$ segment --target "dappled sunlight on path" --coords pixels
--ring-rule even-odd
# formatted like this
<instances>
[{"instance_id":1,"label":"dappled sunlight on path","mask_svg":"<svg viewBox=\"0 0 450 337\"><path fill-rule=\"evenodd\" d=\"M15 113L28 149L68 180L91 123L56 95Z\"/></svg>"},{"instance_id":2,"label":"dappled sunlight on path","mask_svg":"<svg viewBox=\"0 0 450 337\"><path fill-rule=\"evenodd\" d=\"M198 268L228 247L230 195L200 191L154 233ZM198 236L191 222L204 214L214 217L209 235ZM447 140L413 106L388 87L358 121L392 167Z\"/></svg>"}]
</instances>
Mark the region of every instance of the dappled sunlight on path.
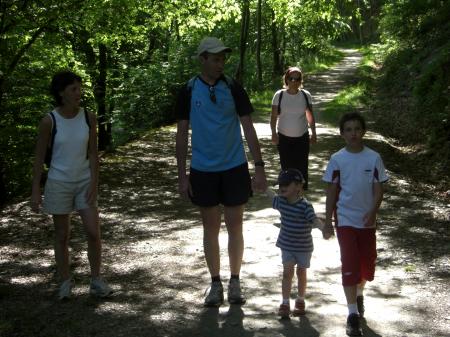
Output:
<instances>
[{"instance_id":1,"label":"dappled sunlight on path","mask_svg":"<svg viewBox=\"0 0 450 337\"><path fill-rule=\"evenodd\" d=\"M78 219L74 217L71 242L73 271L76 281L75 298L66 304L54 301L56 282L52 246L52 227L49 217L31 214L27 202L19 201L3 211L0 223L0 300L0 336L55 336L142 337L153 336L276 337L280 336L327 337L340 337L345 335L346 304L340 281L339 249L336 238L324 241L318 229L312 230L315 248L309 271L306 302L307 312L305 317L280 321L276 315L281 295L281 256L275 242L278 234L279 216L264 195L255 195L248 204L244 220L245 251L242 278L248 301L243 307L225 304L217 309L202 308L204 292L210 280L203 257L202 229L198 212L190 203L180 200L178 195L175 156L175 126L170 126L149 132L145 137L119 148L116 153L105 155L101 163L100 205L104 248L104 276L117 292L110 300L100 301L88 297L88 268L84 234ZM450 318L448 313L450 269L448 244L449 230L445 225L449 206L416 190L408 178L389 171L390 179L380 218L378 257L379 261L375 280L366 287L366 320L363 325L364 335L371 337L401 337L448 336ZM320 180L330 155L343 145L336 128L320 123L320 105L334 97L342 87L354 81L352 69L360 57L352 50L342 64L326 74L308 77L308 84L318 105L318 143L313 146L310 158L310 188L306 195L319 214L324 212L324 185ZM274 187L279 168L277 152L271 141L268 117L264 120L258 120L255 125L261 143L269 184ZM367 137L368 145L387 155L385 159L388 169L404 157L381 136L368 132ZM223 279L228 282L227 241L226 230L222 228L220 235Z\"/></svg>"}]
</instances>

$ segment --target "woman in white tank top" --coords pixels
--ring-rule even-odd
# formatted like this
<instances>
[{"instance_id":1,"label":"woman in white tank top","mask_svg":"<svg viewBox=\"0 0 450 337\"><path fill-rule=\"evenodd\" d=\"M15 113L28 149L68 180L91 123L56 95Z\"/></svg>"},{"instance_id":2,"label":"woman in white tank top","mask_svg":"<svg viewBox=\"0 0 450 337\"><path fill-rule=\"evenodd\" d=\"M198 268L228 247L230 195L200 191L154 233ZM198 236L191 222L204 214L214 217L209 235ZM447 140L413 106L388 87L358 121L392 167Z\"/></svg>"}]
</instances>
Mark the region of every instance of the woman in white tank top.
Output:
<instances>
[{"instance_id":1,"label":"woman in white tank top","mask_svg":"<svg viewBox=\"0 0 450 337\"><path fill-rule=\"evenodd\" d=\"M303 78L300 68L296 67L289 67L286 71L283 77L284 85L284 89L278 90L274 95L272 101L272 108L270 125L272 133L272 140L273 144L277 145L282 169L294 168L300 170L305 180L304 186L304 190L308 190L308 165L309 149L310 143L315 143L317 139L316 134L315 120L312 109L312 101L310 93L302 88ZM308 125L311 130L311 135L309 134Z\"/></svg>"},{"instance_id":2,"label":"woman in white tank top","mask_svg":"<svg viewBox=\"0 0 450 337\"><path fill-rule=\"evenodd\" d=\"M59 290L59 299L70 298L73 285L69 267L69 252L68 248L70 229L70 215L74 210L79 213L87 235L88 247L88 255L91 272L90 294L102 297L109 296L113 291L100 277L101 253L101 244L99 220L97 207L98 175L99 170L97 146L96 119L94 115L85 111L80 105L81 99L81 77L67 70L53 75L50 90L57 104L54 110L42 118L39 127L33 173L31 204L33 212L39 212L42 201L40 184L46 155L50 145L51 160L49 164L48 178L45 183L43 209L45 213L52 214L55 230L55 257L58 273L61 279L61 284Z\"/></svg>"}]
</instances>

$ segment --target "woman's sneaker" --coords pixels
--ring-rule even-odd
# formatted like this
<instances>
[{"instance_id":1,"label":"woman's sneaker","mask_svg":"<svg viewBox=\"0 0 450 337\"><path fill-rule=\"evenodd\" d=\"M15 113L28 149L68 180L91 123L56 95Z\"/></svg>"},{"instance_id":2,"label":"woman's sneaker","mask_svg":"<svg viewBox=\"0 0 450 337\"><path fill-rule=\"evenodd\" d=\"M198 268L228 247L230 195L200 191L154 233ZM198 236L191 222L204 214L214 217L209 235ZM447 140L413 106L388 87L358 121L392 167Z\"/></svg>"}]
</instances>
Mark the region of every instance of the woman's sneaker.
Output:
<instances>
[{"instance_id":1,"label":"woman's sneaker","mask_svg":"<svg viewBox=\"0 0 450 337\"><path fill-rule=\"evenodd\" d=\"M222 283L219 281L214 281L216 282L212 282L208 292L208 288L206 291L208 294L205 298L204 302L204 306L207 307L218 307L222 304L224 300L223 289Z\"/></svg>"},{"instance_id":2,"label":"woman's sneaker","mask_svg":"<svg viewBox=\"0 0 450 337\"><path fill-rule=\"evenodd\" d=\"M293 316L301 316L305 315L305 301L303 300L296 300L295 302L295 306L293 312Z\"/></svg>"},{"instance_id":3,"label":"woman's sneaker","mask_svg":"<svg viewBox=\"0 0 450 337\"><path fill-rule=\"evenodd\" d=\"M239 279L230 279L230 281L228 287L228 302L231 304L245 304L246 300L246 299L242 292Z\"/></svg>"},{"instance_id":4,"label":"woman's sneaker","mask_svg":"<svg viewBox=\"0 0 450 337\"><path fill-rule=\"evenodd\" d=\"M68 279L61 283L59 290L58 295L59 300L63 300L68 299L71 297L71 291L74 283L72 279Z\"/></svg>"},{"instance_id":5,"label":"woman's sneaker","mask_svg":"<svg viewBox=\"0 0 450 337\"><path fill-rule=\"evenodd\" d=\"M103 279L99 278L95 278L91 280L90 287L90 294L97 297L104 298L109 296L113 294L113 291Z\"/></svg>"}]
</instances>

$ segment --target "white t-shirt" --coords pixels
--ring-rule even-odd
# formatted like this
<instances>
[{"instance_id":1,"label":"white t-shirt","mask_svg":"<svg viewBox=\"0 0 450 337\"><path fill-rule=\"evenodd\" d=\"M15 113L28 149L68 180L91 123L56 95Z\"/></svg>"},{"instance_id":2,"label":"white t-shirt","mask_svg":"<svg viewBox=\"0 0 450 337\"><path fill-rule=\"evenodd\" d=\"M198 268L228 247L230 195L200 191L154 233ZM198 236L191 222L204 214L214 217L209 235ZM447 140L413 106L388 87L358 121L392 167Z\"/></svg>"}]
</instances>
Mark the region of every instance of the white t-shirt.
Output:
<instances>
[{"instance_id":1,"label":"white t-shirt","mask_svg":"<svg viewBox=\"0 0 450 337\"><path fill-rule=\"evenodd\" d=\"M52 158L48 175L49 179L67 182L76 182L90 178L90 164L87 155L87 150L89 138L89 126L87 125L83 107L80 108L78 114L72 118L64 118L55 109L53 112L56 122L56 133L53 148Z\"/></svg>"},{"instance_id":2,"label":"white t-shirt","mask_svg":"<svg viewBox=\"0 0 450 337\"><path fill-rule=\"evenodd\" d=\"M377 182L383 183L388 180L382 160L379 154L366 146L362 151L357 153L348 152L345 147L332 155L322 179L326 182L338 184L339 193L337 203L337 224L339 227L348 226L359 228L365 228L363 218L366 213L373 207L374 198L373 191L373 184Z\"/></svg>"},{"instance_id":3,"label":"white t-shirt","mask_svg":"<svg viewBox=\"0 0 450 337\"><path fill-rule=\"evenodd\" d=\"M278 119L277 129L279 133L289 137L302 137L308 130L308 124L305 111L306 111L307 105L304 95L300 90L294 95L288 93L284 88L275 93L272 100L272 106L278 106L280 92L283 91L280 110L281 112ZM312 103L311 94L306 90L302 89L308 97L308 100Z\"/></svg>"}]
</instances>

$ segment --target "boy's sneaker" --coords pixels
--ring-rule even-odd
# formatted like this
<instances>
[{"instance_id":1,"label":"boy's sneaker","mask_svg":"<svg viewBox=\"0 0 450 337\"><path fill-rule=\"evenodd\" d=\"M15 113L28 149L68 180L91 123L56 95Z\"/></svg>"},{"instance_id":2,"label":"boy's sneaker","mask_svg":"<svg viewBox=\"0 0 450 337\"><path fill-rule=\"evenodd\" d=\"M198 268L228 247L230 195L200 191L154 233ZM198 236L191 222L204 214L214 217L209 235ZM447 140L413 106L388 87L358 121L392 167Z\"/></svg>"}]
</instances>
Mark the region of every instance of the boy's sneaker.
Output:
<instances>
[{"instance_id":1,"label":"boy's sneaker","mask_svg":"<svg viewBox=\"0 0 450 337\"><path fill-rule=\"evenodd\" d=\"M74 283L72 279L68 279L61 283L59 290L58 295L59 300L63 300L68 299L71 297L71 291Z\"/></svg>"},{"instance_id":2,"label":"boy's sneaker","mask_svg":"<svg viewBox=\"0 0 450 337\"><path fill-rule=\"evenodd\" d=\"M296 300L295 302L295 306L293 312L293 316L301 316L305 315L305 301L303 300Z\"/></svg>"},{"instance_id":3,"label":"boy's sneaker","mask_svg":"<svg viewBox=\"0 0 450 337\"><path fill-rule=\"evenodd\" d=\"M245 304L246 300L246 299L241 290L240 281L239 279L230 279L230 281L228 287L228 302L231 304Z\"/></svg>"},{"instance_id":4,"label":"boy's sneaker","mask_svg":"<svg viewBox=\"0 0 450 337\"><path fill-rule=\"evenodd\" d=\"M357 297L357 306L360 317L364 317L365 308L364 303L364 296L362 295L358 296Z\"/></svg>"},{"instance_id":5,"label":"boy's sneaker","mask_svg":"<svg viewBox=\"0 0 450 337\"><path fill-rule=\"evenodd\" d=\"M103 279L99 278L95 278L91 280L90 287L90 294L97 297L104 298L108 297L109 296L113 293L113 291L109 286Z\"/></svg>"},{"instance_id":6,"label":"boy's sneaker","mask_svg":"<svg viewBox=\"0 0 450 337\"><path fill-rule=\"evenodd\" d=\"M346 330L346 334L349 336L362 336L362 330L360 326L360 318L358 314L353 313L348 316L347 321Z\"/></svg>"},{"instance_id":7,"label":"boy's sneaker","mask_svg":"<svg viewBox=\"0 0 450 337\"><path fill-rule=\"evenodd\" d=\"M205 297L204 304L205 307L218 307L223 303L224 299L223 291L223 287L221 282L212 282L210 287L209 288L209 292L207 296Z\"/></svg>"},{"instance_id":8,"label":"boy's sneaker","mask_svg":"<svg viewBox=\"0 0 450 337\"><path fill-rule=\"evenodd\" d=\"M281 304L278 311L278 315L283 319L289 318L290 314L290 306L287 304Z\"/></svg>"}]
</instances>

